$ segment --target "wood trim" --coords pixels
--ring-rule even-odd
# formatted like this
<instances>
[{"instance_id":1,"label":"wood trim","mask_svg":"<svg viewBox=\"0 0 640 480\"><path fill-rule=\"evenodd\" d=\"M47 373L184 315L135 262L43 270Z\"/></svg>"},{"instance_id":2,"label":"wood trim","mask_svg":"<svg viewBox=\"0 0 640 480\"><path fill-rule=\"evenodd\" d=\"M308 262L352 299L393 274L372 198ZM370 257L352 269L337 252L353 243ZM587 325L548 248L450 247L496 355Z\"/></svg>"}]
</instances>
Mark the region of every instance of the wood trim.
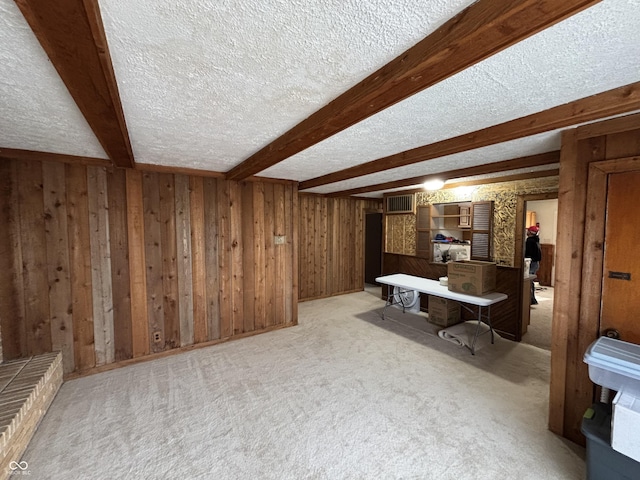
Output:
<instances>
[{"instance_id":1,"label":"wood trim","mask_svg":"<svg viewBox=\"0 0 640 480\"><path fill-rule=\"evenodd\" d=\"M26 150L7 148L0 148L0 160L17 160L38 161L57 162L73 164L80 164L90 166L112 167L112 162L107 159L103 159L92 157L77 156L64 154Z\"/></svg>"},{"instance_id":2,"label":"wood trim","mask_svg":"<svg viewBox=\"0 0 640 480\"><path fill-rule=\"evenodd\" d=\"M640 109L640 82L634 83L561 105L530 115L472 132L388 156L305 181L300 183L300 189L307 189L417 163L444 156L471 150L521 138L578 124Z\"/></svg>"},{"instance_id":3,"label":"wood trim","mask_svg":"<svg viewBox=\"0 0 640 480\"><path fill-rule=\"evenodd\" d=\"M560 151L554 151L541 154L513 159L465 168L439 173L393 181L335 192L325 195L330 197L345 196L384 190L389 190L408 186L421 184L429 180L438 178L444 180L497 173L526 168L530 168L555 164L559 162L560 158ZM532 173L537 176L545 176L542 171ZM489 179L481 181L482 184L487 183L493 183ZM499 182L504 180L496 180Z\"/></svg>"},{"instance_id":4,"label":"wood trim","mask_svg":"<svg viewBox=\"0 0 640 480\"><path fill-rule=\"evenodd\" d=\"M17 4L52 63L107 154L114 164L121 167L133 167L135 163L113 69L97 0L71 0L52 2L44 2L33 0L15 0Z\"/></svg>"},{"instance_id":5,"label":"wood trim","mask_svg":"<svg viewBox=\"0 0 640 480\"><path fill-rule=\"evenodd\" d=\"M164 173L181 174L191 176L197 176L211 178L224 178L226 173L214 171L194 168L172 166L143 163L136 163L136 169L144 171ZM255 176L251 176L243 180L247 182L258 182L279 184L290 185L299 183L295 180ZM2 158L1 154L2 150L0 148L0 158Z\"/></svg>"},{"instance_id":6,"label":"wood trim","mask_svg":"<svg viewBox=\"0 0 640 480\"><path fill-rule=\"evenodd\" d=\"M523 253L525 224L525 203L529 201L556 199L558 198L558 192L546 192L548 193L532 194L518 195L516 209L516 225L515 238L514 259L520 259L520 265L513 265L519 268L524 268L524 253Z\"/></svg>"},{"instance_id":7,"label":"wood trim","mask_svg":"<svg viewBox=\"0 0 640 480\"><path fill-rule=\"evenodd\" d=\"M141 172L128 169L126 175L127 226L128 234L129 262L130 283L132 351L133 357L149 355L149 342L147 300L146 265L145 248L143 188Z\"/></svg>"},{"instance_id":8,"label":"wood trim","mask_svg":"<svg viewBox=\"0 0 640 480\"><path fill-rule=\"evenodd\" d=\"M597 162L590 165L604 173L616 173L623 172L640 170L640 156L635 156L633 157L628 157Z\"/></svg>"},{"instance_id":9,"label":"wood trim","mask_svg":"<svg viewBox=\"0 0 640 480\"><path fill-rule=\"evenodd\" d=\"M490 0L479 0L445 23L440 28L322 108L237 166L228 172L226 178L230 180L240 180L259 172L433 85L570 16L598 3L599 0L516 0L497 2Z\"/></svg>"},{"instance_id":10,"label":"wood trim","mask_svg":"<svg viewBox=\"0 0 640 480\"><path fill-rule=\"evenodd\" d=\"M636 113L634 114L628 115L578 127L576 129L576 136L578 140L594 137L630 131L631 130L640 129L640 113Z\"/></svg>"},{"instance_id":11,"label":"wood trim","mask_svg":"<svg viewBox=\"0 0 640 480\"><path fill-rule=\"evenodd\" d=\"M204 177L223 178L224 174L220 172L183 167L161 165L142 163L136 163L136 169L147 172L153 172L169 174Z\"/></svg>"}]
</instances>

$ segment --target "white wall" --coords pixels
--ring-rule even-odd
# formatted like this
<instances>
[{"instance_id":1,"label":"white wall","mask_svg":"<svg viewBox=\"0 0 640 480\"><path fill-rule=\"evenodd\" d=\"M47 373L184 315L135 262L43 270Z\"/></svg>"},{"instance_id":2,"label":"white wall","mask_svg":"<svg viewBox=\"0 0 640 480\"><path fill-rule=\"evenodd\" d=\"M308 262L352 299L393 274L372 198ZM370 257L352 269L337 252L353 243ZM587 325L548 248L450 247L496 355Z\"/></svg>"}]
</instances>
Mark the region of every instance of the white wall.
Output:
<instances>
[{"instance_id":1,"label":"white wall","mask_svg":"<svg viewBox=\"0 0 640 480\"><path fill-rule=\"evenodd\" d=\"M540 237L540 243L551 244L556 245L557 226L558 199L547 200L530 201L526 202L526 208L527 212L532 211L536 212L536 222L539 223L540 229L539 235ZM555 278L555 258L554 260L554 266L552 269L552 286ZM528 227L529 225L524 226Z\"/></svg>"}]
</instances>

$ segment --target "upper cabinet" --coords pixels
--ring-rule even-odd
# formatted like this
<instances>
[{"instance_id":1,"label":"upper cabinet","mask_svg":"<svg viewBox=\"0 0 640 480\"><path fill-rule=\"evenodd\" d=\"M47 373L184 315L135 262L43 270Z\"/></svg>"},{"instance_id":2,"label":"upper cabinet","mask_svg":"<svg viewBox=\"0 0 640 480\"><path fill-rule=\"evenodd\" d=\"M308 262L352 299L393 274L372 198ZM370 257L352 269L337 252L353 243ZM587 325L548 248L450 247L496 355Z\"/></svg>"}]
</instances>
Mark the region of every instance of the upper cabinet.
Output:
<instances>
[{"instance_id":1,"label":"upper cabinet","mask_svg":"<svg viewBox=\"0 0 640 480\"><path fill-rule=\"evenodd\" d=\"M416 207L416 256L428 258L433 262L444 263L448 261L468 259L490 261L492 256L493 201L484 202L467 202L435 204Z\"/></svg>"}]
</instances>

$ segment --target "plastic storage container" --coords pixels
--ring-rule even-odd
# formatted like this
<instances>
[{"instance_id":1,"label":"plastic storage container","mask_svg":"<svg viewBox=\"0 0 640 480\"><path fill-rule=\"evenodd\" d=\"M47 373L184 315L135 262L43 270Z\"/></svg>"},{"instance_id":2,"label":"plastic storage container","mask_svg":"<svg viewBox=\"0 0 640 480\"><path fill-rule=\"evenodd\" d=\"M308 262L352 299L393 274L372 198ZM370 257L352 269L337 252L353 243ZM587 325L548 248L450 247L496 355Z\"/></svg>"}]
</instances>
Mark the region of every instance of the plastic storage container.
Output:
<instances>
[{"instance_id":1,"label":"plastic storage container","mask_svg":"<svg viewBox=\"0 0 640 480\"><path fill-rule=\"evenodd\" d=\"M640 345L630 343L606 337L600 337L590 345L584 356L584 361L589 367L589 377L594 383L603 387L618 391L623 389L628 392L640 392Z\"/></svg>"},{"instance_id":2,"label":"plastic storage container","mask_svg":"<svg viewBox=\"0 0 640 480\"><path fill-rule=\"evenodd\" d=\"M586 438L586 458L587 480L636 480L640 478L640 463L614 450L610 445L611 433L611 408L605 404L599 403L593 405L584 415L581 427L582 432Z\"/></svg>"}]
</instances>

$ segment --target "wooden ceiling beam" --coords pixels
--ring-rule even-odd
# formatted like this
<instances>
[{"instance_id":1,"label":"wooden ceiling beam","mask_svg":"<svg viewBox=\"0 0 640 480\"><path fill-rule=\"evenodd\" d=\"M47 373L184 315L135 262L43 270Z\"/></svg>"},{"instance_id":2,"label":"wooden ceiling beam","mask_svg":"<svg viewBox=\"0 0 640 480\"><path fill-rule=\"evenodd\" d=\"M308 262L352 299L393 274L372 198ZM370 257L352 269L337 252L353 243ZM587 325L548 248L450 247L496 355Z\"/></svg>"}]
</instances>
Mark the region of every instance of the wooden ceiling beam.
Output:
<instances>
[{"instance_id":1,"label":"wooden ceiling beam","mask_svg":"<svg viewBox=\"0 0 640 480\"><path fill-rule=\"evenodd\" d=\"M52 161L65 163L107 167L112 167L113 163L109 160L99 158L61 154L18 149L4 148L0 148L0 160L17 160L40 161Z\"/></svg>"},{"instance_id":2,"label":"wooden ceiling beam","mask_svg":"<svg viewBox=\"0 0 640 480\"><path fill-rule=\"evenodd\" d=\"M554 164L560 162L560 151L553 151L544 153L482 165L426 175L372 185L329 193L325 196L332 197L338 197L355 195L377 191L397 189L409 186L421 184L429 180L438 179L445 181L450 179L483 175Z\"/></svg>"},{"instance_id":3,"label":"wooden ceiling beam","mask_svg":"<svg viewBox=\"0 0 640 480\"><path fill-rule=\"evenodd\" d=\"M631 84L571 102L520 118L448 139L395 154L325 175L301 182L299 188L303 190L323 185L413 164L444 156L463 152L583 123L640 109L640 82Z\"/></svg>"},{"instance_id":4,"label":"wooden ceiling beam","mask_svg":"<svg viewBox=\"0 0 640 480\"><path fill-rule=\"evenodd\" d=\"M240 180L257 173L433 85L564 19L600 2L602 0L478 0L421 41L369 76L228 172L226 178L232 180Z\"/></svg>"},{"instance_id":5,"label":"wooden ceiling beam","mask_svg":"<svg viewBox=\"0 0 640 480\"><path fill-rule=\"evenodd\" d=\"M134 159L109 52L97 0L15 0L22 13L108 156L118 167L134 167Z\"/></svg>"}]
</instances>

